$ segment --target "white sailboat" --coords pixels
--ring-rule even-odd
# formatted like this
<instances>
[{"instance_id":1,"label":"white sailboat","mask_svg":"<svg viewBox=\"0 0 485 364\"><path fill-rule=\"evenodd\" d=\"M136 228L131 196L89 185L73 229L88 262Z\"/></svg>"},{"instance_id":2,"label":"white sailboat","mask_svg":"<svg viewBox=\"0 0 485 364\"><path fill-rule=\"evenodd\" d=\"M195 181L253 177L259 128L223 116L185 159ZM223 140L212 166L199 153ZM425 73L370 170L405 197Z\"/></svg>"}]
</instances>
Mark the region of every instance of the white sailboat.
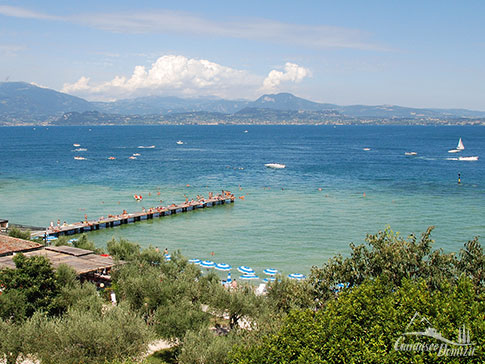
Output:
<instances>
[{"instance_id":1,"label":"white sailboat","mask_svg":"<svg viewBox=\"0 0 485 364\"><path fill-rule=\"evenodd\" d=\"M456 149L452 149L447 152L451 153L455 153L460 152L465 149L461 138L460 138L457 146Z\"/></svg>"}]
</instances>

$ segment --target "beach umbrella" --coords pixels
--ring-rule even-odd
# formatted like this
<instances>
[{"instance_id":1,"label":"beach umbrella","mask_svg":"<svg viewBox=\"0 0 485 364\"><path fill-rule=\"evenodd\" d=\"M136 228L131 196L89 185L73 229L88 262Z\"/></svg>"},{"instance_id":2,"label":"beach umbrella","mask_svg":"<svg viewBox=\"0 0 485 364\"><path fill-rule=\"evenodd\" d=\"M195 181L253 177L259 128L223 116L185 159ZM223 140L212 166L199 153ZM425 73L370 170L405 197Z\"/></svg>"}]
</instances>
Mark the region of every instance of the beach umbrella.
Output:
<instances>
[{"instance_id":1,"label":"beach umbrella","mask_svg":"<svg viewBox=\"0 0 485 364\"><path fill-rule=\"evenodd\" d=\"M254 274L243 274L245 275L241 275L239 278L243 280L255 280L260 278Z\"/></svg>"},{"instance_id":2,"label":"beach umbrella","mask_svg":"<svg viewBox=\"0 0 485 364\"><path fill-rule=\"evenodd\" d=\"M268 268L263 271L263 273L265 273L267 275L273 276L277 274L278 274L278 270L272 268Z\"/></svg>"},{"instance_id":3,"label":"beach umbrella","mask_svg":"<svg viewBox=\"0 0 485 364\"><path fill-rule=\"evenodd\" d=\"M275 280L277 279L274 277L268 277L270 278L265 278L261 280L265 283L276 281Z\"/></svg>"},{"instance_id":4,"label":"beach umbrella","mask_svg":"<svg viewBox=\"0 0 485 364\"><path fill-rule=\"evenodd\" d=\"M291 279L298 280L300 280L305 279L306 277L305 275L298 273L292 273L287 276Z\"/></svg>"},{"instance_id":5,"label":"beach umbrella","mask_svg":"<svg viewBox=\"0 0 485 364\"><path fill-rule=\"evenodd\" d=\"M189 263L200 265L200 263L203 262L199 259L189 259Z\"/></svg>"},{"instance_id":6,"label":"beach umbrella","mask_svg":"<svg viewBox=\"0 0 485 364\"><path fill-rule=\"evenodd\" d=\"M208 268L213 268L215 265L216 264L212 261L202 261L200 264L201 267Z\"/></svg>"},{"instance_id":7,"label":"beach umbrella","mask_svg":"<svg viewBox=\"0 0 485 364\"><path fill-rule=\"evenodd\" d=\"M244 274L253 274L256 272L253 269L247 266L240 266L236 269L240 272Z\"/></svg>"},{"instance_id":8,"label":"beach umbrella","mask_svg":"<svg viewBox=\"0 0 485 364\"><path fill-rule=\"evenodd\" d=\"M228 264L223 263L219 263L215 265L215 269L221 271L229 271L233 268Z\"/></svg>"},{"instance_id":9,"label":"beach umbrella","mask_svg":"<svg viewBox=\"0 0 485 364\"><path fill-rule=\"evenodd\" d=\"M166 261L170 261L171 259L171 255L169 254L164 254L165 259Z\"/></svg>"}]
</instances>

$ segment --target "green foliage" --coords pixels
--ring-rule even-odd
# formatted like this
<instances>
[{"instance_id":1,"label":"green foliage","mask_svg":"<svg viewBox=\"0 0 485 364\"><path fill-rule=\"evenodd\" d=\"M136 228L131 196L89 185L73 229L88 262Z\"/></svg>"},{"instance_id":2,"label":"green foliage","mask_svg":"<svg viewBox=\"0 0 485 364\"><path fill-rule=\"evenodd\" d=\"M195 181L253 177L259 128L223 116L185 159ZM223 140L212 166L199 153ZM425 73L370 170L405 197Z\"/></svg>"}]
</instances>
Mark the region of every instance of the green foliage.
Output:
<instances>
[{"instance_id":1,"label":"green foliage","mask_svg":"<svg viewBox=\"0 0 485 364\"><path fill-rule=\"evenodd\" d=\"M281 277L268 285L268 293L266 297L268 303L274 311L279 312L286 313L293 309L304 308L314 308L315 304L313 296L313 286L307 281L299 281L291 280L285 277Z\"/></svg>"},{"instance_id":2,"label":"green foliage","mask_svg":"<svg viewBox=\"0 0 485 364\"><path fill-rule=\"evenodd\" d=\"M25 330L23 326L10 321L4 321L0 320L0 361L5 358L7 364L16 364L18 359L22 358L22 353L26 353L24 345L25 334Z\"/></svg>"},{"instance_id":3,"label":"green foliage","mask_svg":"<svg viewBox=\"0 0 485 364\"><path fill-rule=\"evenodd\" d=\"M0 317L6 320L15 321L19 321L24 319L27 315L27 299L25 295L21 290L14 289L5 291L0 294Z\"/></svg>"},{"instance_id":4,"label":"green foliage","mask_svg":"<svg viewBox=\"0 0 485 364\"><path fill-rule=\"evenodd\" d=\"M403 239L399 234L392 232L389 228L374 235L368 235L366 239L368 245L350 245L352 251L350 257L345 259L339 255L331 259L321 268L313 267L310 278L315 290L316 297L322 301L332 296L336 283L346 282L352 287L360 284L367 279L374 279L378 277L383 277L388 281L398 287L403 279L425 279L431 289L438 289L449 281L457 277L456 260L454 254L445 254L440 250L431 250L433 242L430 237L433 227L429 227L418 242L415 235L410 235L408 240Z\"/></svg>"},{"instance_id":5,"label":"green foliage","mask_svg":"<svg viewBox=\"0 0 485 364\"><path fill-rule=\"evenodd\" d=\"M153 264L153 252L149 255L141 255L129 264L124 265L114 271L112 275L114 284L112 284L119 299L129 304L132 309L140 313L153 327L160 337L171 340L182 339L187 330L208 325L209 315L202 311L202 304L208 295L208 287L211 277L202 277L198 268L190 264L177 253L172 254L172 260L168 262L161 260L159 264ZM151 258L146 260L142 256Z\"/></svg>"},{"instance_id":6,"label":"green foliage","mask_svg":"<svg viewBox=\"0 0 485 364\"><path fill-rule=\"evenodd\" d=\"M60 289L56 279L54 271L49 261L44 256L36 256L28 258L22 254L18 254L12 257L17 269L11 269L7 268L0 271L0 285L4 286L4 294L8 295L18 303L18 305L22 305L21 300L24 298L23 304L26 317L30 317L36 310L42 310L52 313L56 313L55 298L59 293ZM8 318L15 314L16 319L22 319L25 317L18 317L19 310L2 312L2 318ZM14 295L11 292L19 292Z\"/></svg>"},{"instance_id":7,"label":"green foliage","mask_svg":"<svg viewBox=\"0 0 485 364\"><path fill-rule=\"evenodd\" d=\"M102 363L114 360L124 361L136 358L147 349L148 342L152 338L152 334L143 320L126 307L112 307L103 313L90 310L82 310L76 309L70 310L63 316L59 318L50 318L37 313L27 324L29 350L44 363L86 364Z\"/></svg>"},{"instance_id":8,"label":"green foliage","mask_svg":"<svg viewBox=\"0 0 485 364\"><path fill-rule=\"evenodd\" d=\"M477 237L466 243L459 253L459 259L457 263L457 267L459 272L470 278L474 286L478 292L485 293L485 255Z\"/></svg>"},{"instance_id":9,"label":"green foliage","mask_svg":"<svg viewBox=\"0 0 485 364\"><path fill-rule=\"evenodd\" d=\"M31 238L31 234L30 230L23 231L18 228L14 227L12 227L8 229L8 235L11 237L18 238L26 240L30 240Z\"/></svg>"},{"instance_id":10,"label":"green foliage","mask_svg":"<svg viewBox=\"0 0 485 364\"><path fill-rule=\"evenodd\" d=\"M92 251L96 254L102 254L104 253L103 249L99 248L97 248L93 242L89 240L88 239L86 234L82 234L80 238L74 241L73 241L72 245L77 248L82 249L84 249Z\"/></svg>"},{"instance_id":11,"label":"green foliage","mask_svg":"<svg viewBox=\"0 0 485 364\"><path fill-rule=\"evenodd\" d=\"M250 322L259 315L263 314L267 307L263 297L255 295L253 288L249 285L242 285L234 290L229 290L221 285L217 284L212 286L210 297L210 305L220 317L226 314L229 316L230 329L237 329L240 321L243 317L248 318Z\"/></svg>"},{"instance_id":12,"label":"green foliage","mask_svg":"<svg viewBox=\"0 0 485 364\"><path fill-rule=\"evenodd\" d=\"M395 350L395 344L416 312L429 319L438 330L446 337L456 340L458 329L465 325L470 328L472 341L476 342L476 357L466 358L469 363L481 363L484 355L485 329L483 318L485 311L484 297L476 294L470 281L466 279L460 280L456 286L444 286L442 291L431 291L423 280L416 282L405 280L400 288L394 289L392 284L388 284L388 276L365 282L359 286L344 292L336 299L328 302L324 309L319 311L303 310L292 311L276 334L268 335L257 345L241 345L231 353L233 363L353 363L459 363L462 359L450 357L438 357L436 352L416 352ZM414 342L426 342L433 339L405 336L402 340L414 340Z\"/></svg>"},{"instance_id":13,"label":"green foliage","mask_svg":"<svg viewBox=\"0 0 485 364\"><path fill-rule=\"evenodd\" d=\"M113 239L107 242L107 249L109 253L113 258L121 260L130 261L135 259L139 256L140 252L140 246L125 239L121 238L117 241L114 237Z\"/></svg>"},{"instance_id":14,"label":"green foliage","mask_svg":"<svg viewBox=\"0 0 485 364\"><path fill-rule=\"evenodd\" d=\"M74 287L78 281L76 271L71 267L65 264L60 264L57 268L57 269L55 273L56 279L58 283L61 287Z\"/></svg>"},{"instance_id":15,"label":"green foliage","mask_svg":"<svg viewBox=\"0 0 485 364\"><path fill-rule=\"evenodd\" d=\"M199 302L193 303L186 297L180 297L176 302L172 300L167 301L167 304L159 306L156 310L153 315L152 321L154 328L159 336L166 339L171 340L183 338L189 330L197 330L203 327L207 327L209 324L210 315L202 310Z\"/></svg>"},{"instance_id":16,"label":"green foliage","mask_svg":"<svg viewBox=\"0 0 485 364\"><path fill-rule=\"evenodd\" d=\"M237 342L239 338L233 334L217 336L214 332L206 328L198 331L188 331L183 341L184 343L182 347L180 355L177 358L179 364L224 364L228 363L228 353Z\"/></svg>"}]
</instances>

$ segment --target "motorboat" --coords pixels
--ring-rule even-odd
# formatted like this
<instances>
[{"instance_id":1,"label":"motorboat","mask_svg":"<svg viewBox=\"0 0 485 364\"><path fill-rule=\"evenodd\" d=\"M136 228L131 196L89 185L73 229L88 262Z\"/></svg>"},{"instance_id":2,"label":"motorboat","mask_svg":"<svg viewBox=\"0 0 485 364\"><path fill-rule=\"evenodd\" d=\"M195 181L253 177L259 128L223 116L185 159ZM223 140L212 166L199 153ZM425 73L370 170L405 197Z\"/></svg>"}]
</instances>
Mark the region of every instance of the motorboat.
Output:
<instances>
[{"instance_id":1,"label":"motorboat","mask_svg":"<svg viewBox=\"0 0 485 364\"><path fill-rule=\"evenodd\" d=\"M80 144L75 144L77 143L73 144L74 147L80 147Z\"/></svg>"},{"instance_id":2,"label":"motorboat","mask_svg":"<svg viewBox=\"0 0 485 364\"><path fill-rule=\"evenodd\" d=\"M454 149L448 150L448 153L456 153L460 152L465 149L461 138L460 138L456 148Z\"/></svg>"},{"instance_id":3,"label":"motorboat","mask_svg":"<svg viewBox=\"0 0 485 364\"><path fill-rule=\"evenodd\" d=\"M476 161L480 158L477 156L465 156L467 157L463 156L463 158L462 156L458 157L458 160L461 161Z\"/></svg>"},{"instance_id":4,"label":"motorboat","mask_svg":"<svg viewBox=\"0 0 485 364\"><path fill-rule=\"evenodd\" d=\"M116 158L112 156L111 156L107 159L111 160L115 160Z\"/></svg>"},{"instance_id":5,"label":"motorboat","mask_svg":"<svg viewBox=\"0 0 485 364\"><path fill-rule=\"evenodd\" d=\"M372 149L367 147L362 149L364 150L362 151L369 151Z\"/></svg>"},{"instance_id":6,"label":"motorboat","mask_svg":"<svg viewBox=\"0 0 485 364\"><path fill-rule=\"evenodd\" d=\"M139 149L151 149L155 148L155 145L152 145L148 146L138 146Z\"/></svg>"},{"instance_id":7,"label":"motorboat","mask_svg":"<svg viewBox=\"0 0 485 364\"><path fill-rule=\"evenodd\" d=\"M86 160L86 158L84 157L79 156L75 156L74 159L77 160Z\"/></svg>"},{"instance_id":8,"label":"motorboat","mask_svg":"<svg viewBox=\"0 0 485 364\"><path fill-rule=\"evenodd\" d=\"M268 163L264 165L268 168L277 169L282 169L286 168L286 165L285 164L273 163Z\"/></svg>"},{"instance_id":9,"label":"motorboat","mask_svg":"<svg viewBox=\"0 0 485 364\"><path fill-rule=\"evenodd\" d=\"M184 142L180 140L176 142L176 144L181 145L185 144L184 143Z\"/></svg>"},{"instance_id":10,"label":"motorboat","mask_svg":"<svg viewBox=\"0 0 485 364\"><path fill-rule=\"evenodd\" d=\"M407 156L416 156L417 154L417 152L405 152L404 154Z\"/></svg>"},{"instance_id":11,"label":"motorboat","mask_svg":"<svg viewBox=\"0 0 485 364\"><path fill-rule=\"evenodd\" d=\"M129 159L133 160L138 158L135 156L131 156L130 155Z\"/></svg>"}]
</instances>

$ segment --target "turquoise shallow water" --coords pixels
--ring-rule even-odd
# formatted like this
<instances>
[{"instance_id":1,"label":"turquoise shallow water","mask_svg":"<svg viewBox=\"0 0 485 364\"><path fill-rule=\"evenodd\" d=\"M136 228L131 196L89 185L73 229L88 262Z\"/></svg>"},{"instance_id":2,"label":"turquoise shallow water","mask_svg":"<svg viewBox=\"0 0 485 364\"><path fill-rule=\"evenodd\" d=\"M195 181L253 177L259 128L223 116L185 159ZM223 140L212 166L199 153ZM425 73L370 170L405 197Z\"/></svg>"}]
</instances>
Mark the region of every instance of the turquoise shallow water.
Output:
<instances>
[{"instance_id":1,"label":"turquoise shallow water","mask_svg":"<svg viewBox=\"0 0 485 364\"><path fill-rule=\"evenodd\" d=\"M185 256L254 267L260 274L263 268L273 267L286 272L308 272L312 265L320 265L335 254L349 252L348 244L363 242L366 234L382 230L388 225L405 235L424 231L430 225L436 226L433 236L437 246L447 251L457 250L468 240L485 233L485 172L483 161L463 162L448 159L457 156L447 153L462 136L466 148L463 155L477 155L485 159L485 127L393 127L219 126L144 126L140 127L74 127L0 128L0 216L17 223L46 226L52 221L81 221L85 213L91 218L156 206L161 198L165 203L184 201L184 197L225 189L246 197L232 204L90 233L88 237L101 246L112 237L125 237L144 246L152 245L171 250L180 249ZM268 162L286 163L287 169L274 171L263 166ZM74 152L73 143L80 143L88 151ZM143 203L134 202L133 194L144 195ZM417 151L417 157L404 157L404 151ZM75 154L87 157L84 161L73 160ZM135 161L127 158L134 153L142 154ZM462 175L462 185L457 184L457 173ZM152 150L137 147L155 145ZM107 160L108 156L116 156L116 161ZM182 140L187 144L177 145L176 140Z\"/></svg>"}]
</instances>

